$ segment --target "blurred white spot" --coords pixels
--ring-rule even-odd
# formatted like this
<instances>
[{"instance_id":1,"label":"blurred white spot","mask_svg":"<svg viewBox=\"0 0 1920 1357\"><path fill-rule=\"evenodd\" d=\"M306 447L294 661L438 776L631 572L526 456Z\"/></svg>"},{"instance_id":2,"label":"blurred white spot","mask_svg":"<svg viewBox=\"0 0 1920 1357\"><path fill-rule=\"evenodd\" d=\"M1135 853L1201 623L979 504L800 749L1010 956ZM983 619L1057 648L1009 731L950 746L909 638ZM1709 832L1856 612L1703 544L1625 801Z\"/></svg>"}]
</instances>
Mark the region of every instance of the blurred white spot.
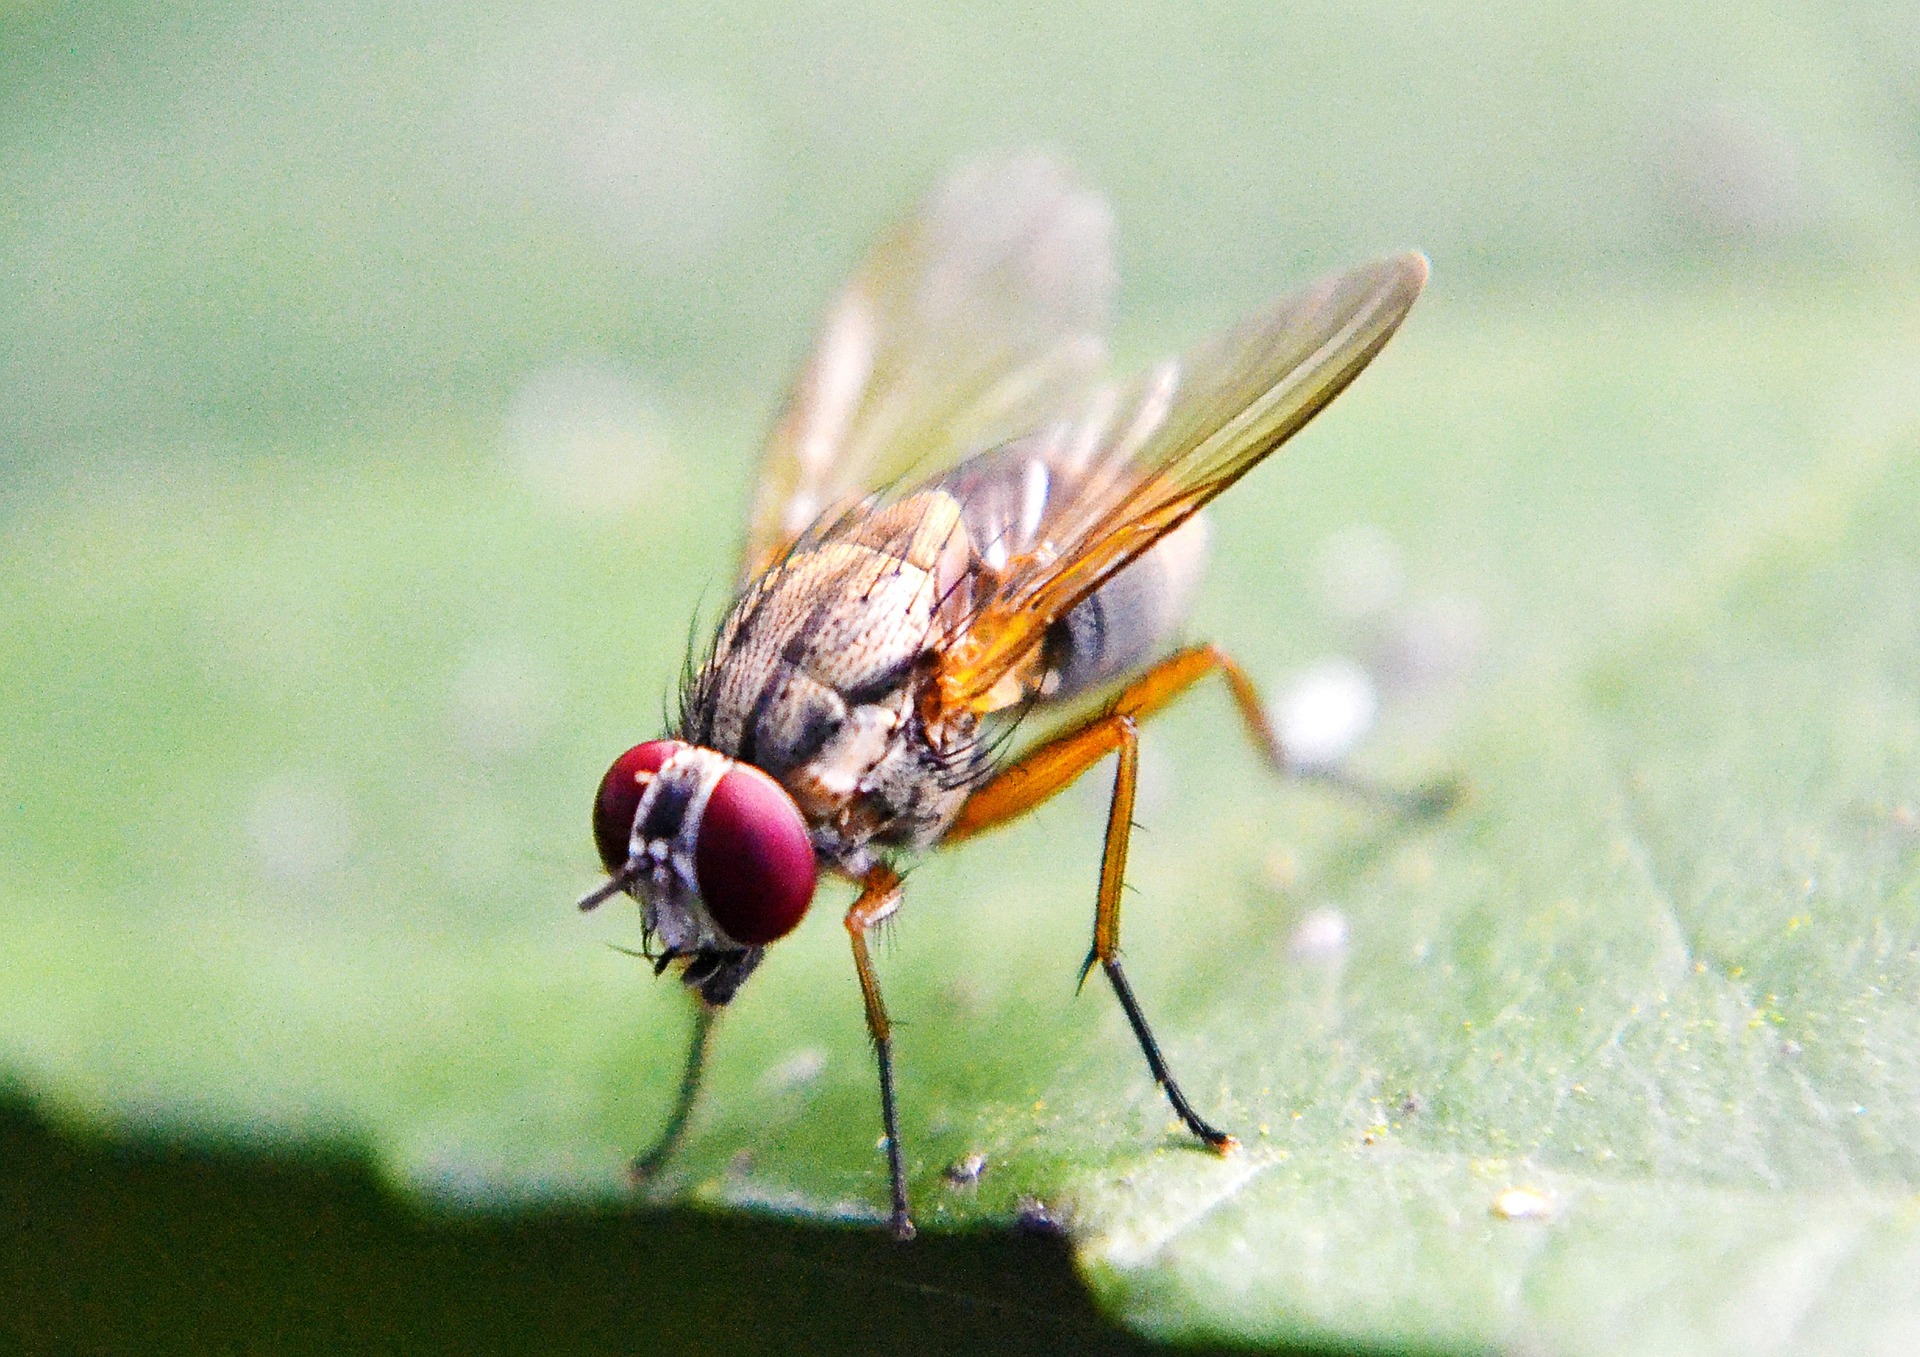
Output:
<instances>
[{"instance_id":1,"label":"blurred white spot","mask_svg":"<svg viewBox=\"0 0 1920 1357\"><path fill-rule=\"evenodd\" d=\"M1672 120L1658 165L1662 185L1675 212L1709 235L1724 238L1776 238L1807 227L1813 218L1813 205L1798 149L1788 134L1761 108L1732 104L1694 110Z\"/></svg>"},{"instance_id":2,"label":"blurred white spot","mask_svg":"<svg viewBox=\"0 0 1920 1357\"><path fill-rule=\"evenodd\" d=\"M561 147L570 188L616 242L633 244L654 264L692 265L709 258L746 199L745 142L712 97L703 91L654 85L633 88L588 112Z\"/></svg>"},{"instance_id":3,"label":"blurred white spot","mask_svg":"<svg viewBox=\"0 0 1920 1357\"><path fill-rule=\"evenodd\" d=\"M1378 696L1371 676L1360 666L1345 658L1329 657L1310 666L1285 685L1274 704L1273 717L1279 737L1291 763L1306 768L1329 766L1345 756L1370 729L1378 712Z\"/></svg>"},{"instance_id":4,"label":"blurred white spot","mask_svg":"<svg viewBox=\"0 0 1920 1357\"><path fill-rule=\"evenodd\" d=\"M1465 595L1439 595L1403 609L1385 633L1380 658L1383 678L1393 687L1410 689L1436 686L1464 676L1478 661L1485 645L1485 618L1478 601Z\"/></svg>"},{"instance_id":5,"label":"blurred white spot","mask_svg":"<svg viewBox=\"0 0 1920 1357\"><path fill-rule=\"evenodd\" d=\"M1308 961L1336 961L1344 955L1349 941L1349 926L1342 912L1331 909L1314 910L1304 916L1295 927L1289 939L1289 949L1296 958Z\"/></svg>"},{"instance_id":6,"label":"blurred white spot","mask_svg":"<svg viewBox=\"0 0 1920 1357\"><path fill-rule=\"evenodd\" d=\"M635 78L645 53L616 51L615 37L587 20L532 19L539 29L522 32L479 74L472 114L456 131L493 179L516 195L560 209L592 226L609 243L657 270L689 272L706 263L752 199L752 142L737 111L723 105L714 92L697 86Z\"/></svg>"},{"instance_id":7,"label":"blurred white spot","mask_svg":"<svg viewBox=\"0 0 1920 1357\"><path fill-rule=\"evenodd\" d=\"M768 1069L762 1076L760 1082L768 1090L774 1092L788 1092L804 1088L816 1082L824 1072L828 1062L826 1049L818 1047L807 1047L795 1051L778 1064Z\"/></svg>"},{"instance_id":8,"label":"blurred white spot","mask_svg":"<svg viewBox=\"0 0 1920 1357\"><path fill-rule=\"evenodd\" d=\"M1554 1213L1553 1203L1547 1196L1531 1188L1515 1187L1504 1190L1496 1196L1491 1206L1492 1214L1507 1220L1544 1220Z\"/></svg>"},{"instance_id":9,"label":"blurred white spot","mask_svg":"<svg viewBox=\"0 0 1920 1357\"><path fill-rule=\"evenodd\" d=\"M637 384L608 364L578 359L548 367L529 377L511 398L503 432L505 451L515 471L532 490L551 502L569 508L615 512L631 509L643 500L666 460L664 423Z\"/></svg>"},{"instance_id":10,"label":"blurred white spot","mask_svg":"<svg viewBox=\"0 0 1920 1357\"><path fill-rule=\"evenodd\" d=\"M530 747L552 726L559 713L557 674L551 664L538 656L510 645L495 645L472 653L454 677L451 698L451 716L458 741L465 749L504 752Z\"/></svg>"},{"instance_id":11,"label":"blurred white spot","mask_svg":"<svg viewBox=\"0 0 1920 1357\"><path fill-rule=\"evenodd\" d=\"M1913 372L1920 371L1920 345L1909 343L1885 346L1875 356L1861 355L1856 381L1836 412L1838 433L1864 444L1875 445L1892 442L1920 426L1920 388L1912 379Z\"/></svg>"},{"instance_id":12,"label":"blurred white spot","mask_svg":"<svg viewBox=\"0 0 1920 1357\"><path fill-rule=\"evenodd\" d=\"M283 882L307 882L340 864L351 847L350 813L347 800L336 788L310 775L288 772L274 776L256 788L245 815L244 827L258 865L263 874Z\"/></svg>"},{"instance_id":13,"label":"blurred white spot","mask_svg":"<svg viewBox=\"0 0 1920 1357\"><path fill-rule=\"evenodd\" d=\"M1328 536L1318 552L1318 576L1324 603L1329 612L1341 618L1357 619L1383 612L1397 601L1404 587L1404 566L1399 549L1385 531L1370 525L1353 525Z\"/></svg>"}]
</instances>

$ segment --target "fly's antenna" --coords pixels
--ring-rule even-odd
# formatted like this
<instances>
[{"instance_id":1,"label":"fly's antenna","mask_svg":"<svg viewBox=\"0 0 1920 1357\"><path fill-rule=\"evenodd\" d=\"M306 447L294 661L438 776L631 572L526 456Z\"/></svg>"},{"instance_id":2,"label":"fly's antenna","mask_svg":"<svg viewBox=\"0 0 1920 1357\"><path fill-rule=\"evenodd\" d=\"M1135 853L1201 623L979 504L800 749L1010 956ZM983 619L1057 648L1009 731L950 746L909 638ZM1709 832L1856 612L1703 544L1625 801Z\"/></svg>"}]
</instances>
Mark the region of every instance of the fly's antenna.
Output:
<instances>
[{"instance_id":1,"label":"fly's antenna","mask_svg":"<svg viewBox=\"0 0 1920 1357\"><path fill-rule=\"evenodd\" d=\"M582 912L589 912L614 896L627 890L638 881L645 867L644 860L636 856L606 882L583 895L577 902L577 908Z\"/></svg>"}]
</instances>

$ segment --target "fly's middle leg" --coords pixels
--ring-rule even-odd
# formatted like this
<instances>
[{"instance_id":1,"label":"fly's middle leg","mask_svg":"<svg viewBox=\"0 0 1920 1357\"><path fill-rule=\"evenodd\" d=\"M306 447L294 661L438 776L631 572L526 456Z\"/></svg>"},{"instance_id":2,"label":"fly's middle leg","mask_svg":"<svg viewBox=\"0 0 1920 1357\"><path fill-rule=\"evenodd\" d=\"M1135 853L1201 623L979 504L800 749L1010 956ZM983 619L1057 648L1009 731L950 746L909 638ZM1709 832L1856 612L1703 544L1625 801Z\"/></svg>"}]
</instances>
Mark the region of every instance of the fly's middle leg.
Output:
<instances>
[{"instance_id":1,"label":"fly's middle leg","mask_svg":"<svg viewBox=\"0 0 1920 1357\"><path fill-rule=\"evenodd\" d=\"M1209 1147L1225 1154L1238 1142L1199 1116L1174 1078L1129 981L1120 958L1120 910L1138 772L1138 724L1213 669L1224 656L1210 647L1181 652L1154 667L1125 690L1108 711L1031 751L971 796L943 842L965 839L1013 819L1054 796L1109 753L1118 757L1104 845L1092 945L1081 978L1099 963L1121 1005L1154 1078L1189 1131Z\"/></svg>"},{"instance_id":2,"label":"fly's middle leg","mask_svg":"<svg viewBox=\"0 0 1920 1357\"><path fill-rule=\"evenodd\" d=\"M877 865L864 877L862 890L845 917L864 1003L867 1026L876 1052L892 1199L891 1231L900 1241L913 1238L915 1231L910 1215L894 1085L890 1022L885 1008L867 942L867 932L898 909L902 899L899 876L885 865Z\"/></svg>"}]
</instances>

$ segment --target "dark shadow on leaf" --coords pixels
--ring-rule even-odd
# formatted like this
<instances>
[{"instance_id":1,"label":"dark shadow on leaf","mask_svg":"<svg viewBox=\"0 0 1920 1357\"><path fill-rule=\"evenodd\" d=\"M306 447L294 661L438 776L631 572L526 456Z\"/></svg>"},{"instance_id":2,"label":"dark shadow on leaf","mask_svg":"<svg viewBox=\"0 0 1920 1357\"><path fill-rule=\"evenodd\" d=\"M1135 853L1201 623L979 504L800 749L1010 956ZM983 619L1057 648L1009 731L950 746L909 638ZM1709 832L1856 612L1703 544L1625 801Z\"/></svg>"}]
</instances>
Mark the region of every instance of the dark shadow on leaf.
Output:
<instances>
[{"instance_id":1,"label":"dark shadow on leaf","mask_svg":"<svg viewBox=\"0 0 1920 1357\"><path fill-rule=\"evenodd\" d=\"M17 1095L0 1095L0 1349L24 1352L98 1352L713 1353L1127 1353L1166 1352L1100 1316L1074 1274L1065 1240L1045 1232L926 1235L907 1247L869 1230L684 1210L541 1209L461 1216L424 1211L385 1191L356 1154L323 1144L269 1153L231 1146L103 1139L53 1130Z\"/></svg>"}]
</instances>

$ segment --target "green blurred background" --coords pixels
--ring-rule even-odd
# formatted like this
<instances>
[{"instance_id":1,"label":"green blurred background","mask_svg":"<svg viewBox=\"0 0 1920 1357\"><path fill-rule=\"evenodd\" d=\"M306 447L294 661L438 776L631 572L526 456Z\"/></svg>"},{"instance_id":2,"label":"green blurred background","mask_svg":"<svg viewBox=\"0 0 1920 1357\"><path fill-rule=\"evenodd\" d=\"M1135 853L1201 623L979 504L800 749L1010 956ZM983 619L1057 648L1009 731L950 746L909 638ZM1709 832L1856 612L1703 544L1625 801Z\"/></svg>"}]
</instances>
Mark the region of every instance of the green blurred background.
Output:
<instances>
[{"instance_id":1,"label":"green blurred background","mask_svg":"<svg viewBox=\"0 0 1920 1357\"><path fill-rule=\"evenodd\" d=\"M431 1346L425 1285L334 1330L258 1328L274 1278L238 1282L194 1321L69 1308L49 1288L118 1275L128 1242L218 1235L223 1189L253 1200L252 1160L212 1159L215 1189L181 1191L125 1144L253 1146L290 1157L288 1222L373 1191L327 1157L343 1150L444 1207L615 1200L618 1158L656 1122L677 1058L678 1007L601 942L631 943L631 920L575 920L567 901L595 877L583 821L591 788L611 753L654 732L694 614L723 597L758 436L823 302L874 234L958 160L1040 145L1111 195L1121 236L1120 354L1134 362L1177 348L1307 278L1392 248L1425 248L1435 281L1401 340L1297 454L1223 506L1219 570L1200 619L1272 682L1353 641L1339 562L1392 577L1414 621L1375 649L1438 644L1442 673L1402 684L1362 762L1389 778L1447 767L1488 694L1574 665L1681 590L1721 536L1916 421L1920 343L1920 25L1910 4L1206 4L752 4L9 6L0 12L0 822L0 1069L17 1090L21 1248L43 1228L63 1240L54 1265L11 1273L26 1314L146 1346ZM929 1035L991 1013L994 1049L919 1077L924 1181L983 1124L1013 1125L1106 1020L1062 1005L1085 919L1039 902L1087 887L1091 862L1053 863L1039 835L917 876L945 913L904 928L889 991ZM717 1173L742 1142L804 1184L790 1197L720 1188L708 1198L858 1216L879 1200L870 1087L839 931L817 921L719 1069L720 1126L694 1159ZM310 1260L320 1314L367 1282L340 1257L415 1259L418 1230L451 1229L493 1264L422 1266L437 1288L473 1287L467 1345L514 1347L487 1308L514 1287L512 1223L436 1225L381 1205L336 1248L269 1222L257 1248ZM993 1237L950 1265L955 1295L1033 1293L1006 1310L957 1307L941 1342L999 1342L1044 1310L1084 1343L1130 1344L1074 1295L1063 1250ZM1223 816L1211 788L1220 712L1173 719L1154 828L1188 854L1134 873L1148 894L1275 811ZM749 1227L681 1214L577 1219L540 1265L563 1277L610 1238L727 1259L769 1245ZM900 1266L878 1250L741 1320L734 1350L882 1340L894 1319L826 1334L793 1319ZM1240 850L1226 881L1282 880L1357 852L1351 814L1288 800L1293 848ZM572 1284L557 1282L526 1346L635 1346L642 1329L568 1327ZM648 1301L704 1339L723 1263ZM151 1194L152 1212L118 1215L82 1190L103 1181ZM1018 1143L1043 1167L1078 1151L1057 1123ZM1013 1182L950 1219L1006 1223ZM1098 833L1091 796L1051 832ZM1223 930L1263 924L1257 905L1221 904ZM792 1103L827 1054L828 1075L803 1117ZM795 1043L791 1014L820 1015L819 1046ZM1132 1070L1119 1050L1094 1062L1095 1084ZM162 1271L132 1297L181 1294ZM1236 752L1231 788L1260 785Z\"/></svg>"},{"instance_id":2,"label":"green blurred background","mask_svg":"<svg viewBox=\"0 0 1920 1357\"><path fill-rule=\"evenodd\" d=\"M875 230L959 158L1039 143L1111 193L1123 231L1124 316L1141 333L1219 321L1306 274L1413 243L1436 259L1441 304L1671 285L1709 271L1730 287L1879 283L1916 245L1915 24L1908 5L1860 5L1541 5L1525 13L1451 4L1020 6L958 13L907 5L489 6L10 6L4 48L6 378L0 423L7 445L68 467L75 447L210 446L352 429L382 437L447 419L493 431L517 388L544 364L587 355L620 367L664 413L705 426L714 410L764 409L828 289Z\"/></svg>"}]
</instances>

